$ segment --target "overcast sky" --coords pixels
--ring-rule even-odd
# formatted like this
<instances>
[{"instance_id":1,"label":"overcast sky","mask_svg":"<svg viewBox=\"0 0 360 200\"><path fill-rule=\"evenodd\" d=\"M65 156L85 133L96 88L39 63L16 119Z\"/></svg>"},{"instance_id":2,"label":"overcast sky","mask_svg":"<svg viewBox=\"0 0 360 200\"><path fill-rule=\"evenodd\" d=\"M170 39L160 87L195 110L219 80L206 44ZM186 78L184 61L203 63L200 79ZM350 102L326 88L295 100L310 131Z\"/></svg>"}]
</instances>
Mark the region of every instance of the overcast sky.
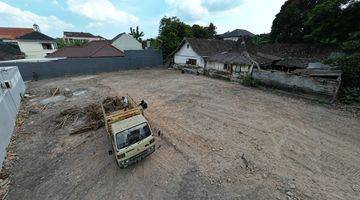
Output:
<instances>
[{"instance_id":1,"label":"overcast sky","mask_svg":"<svg viewBox=\"0 0 360 200\"><path fill-rule=\"evenodd\" d=\"M93 34L102 36L109 39L121 32L129 32L129 27L134 27L138 25L140 29L145 32L145 38L156 37L158 34L159 21L164 16L177 16L183 21L189 24L194 24L207 25L212 21L217 28L217 32L221 33L238 28L246 29L256 34L265 33L270 31L272 22L285 0L0 0L0 26L21 27L32 27L32 24L37 23L43 33L53 37L61 37L63 31L78 31L89 32Z\"/></svg>"}]
</instances>

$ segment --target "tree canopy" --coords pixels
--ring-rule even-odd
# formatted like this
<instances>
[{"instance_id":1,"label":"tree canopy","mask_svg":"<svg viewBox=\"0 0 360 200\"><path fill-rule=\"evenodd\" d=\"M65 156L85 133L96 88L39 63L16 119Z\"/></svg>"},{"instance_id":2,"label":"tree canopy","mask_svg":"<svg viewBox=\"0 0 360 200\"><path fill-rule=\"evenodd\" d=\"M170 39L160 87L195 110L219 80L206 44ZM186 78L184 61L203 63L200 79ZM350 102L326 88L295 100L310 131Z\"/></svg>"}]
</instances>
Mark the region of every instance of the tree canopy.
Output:
<instances>
[{"instance_id":1,"label":"tree canopy","mask_svg":"<svg viewBox=\"0 0 360 200\"><path fill-rule=\"evenodd\" d=\"M144 35L143 31L139 31L139 27L137 25L136 28L134 28L130 27L130 31L129 35L131 35L137 40L140 42L142 42L142 38Z\"/></svg>"},{"instance_id":2,"label":"tree canopy","mask_svg":"<svg viewBox=\"0 0 360 200\"><path fill-rule=\"evenodd\" d=\"M283 6L273 22L271 33L271 39L275 42L287 42L291 43L306 42L315 42L338 45L346 50L359 50L360 44L360 2L356 0L288 0Z\"/></svg>"},{"instance_id":3,"label":"tree canopy","mask_svg":"<svg viewBox=\"0 0 360 200\"><path fill-rule=\"evenodd\" d=\"M160 22L159 31L159 35L158 40L161 40L163 53L165 57L172 53L180 44L182 40L186 37L204 38L209 39L215 38L216 32L216 28L213 23L210 23L209 26L202 26L195 24L191 26L181 21L176 17L163 17Z\"/></svg>"}]
</instances>

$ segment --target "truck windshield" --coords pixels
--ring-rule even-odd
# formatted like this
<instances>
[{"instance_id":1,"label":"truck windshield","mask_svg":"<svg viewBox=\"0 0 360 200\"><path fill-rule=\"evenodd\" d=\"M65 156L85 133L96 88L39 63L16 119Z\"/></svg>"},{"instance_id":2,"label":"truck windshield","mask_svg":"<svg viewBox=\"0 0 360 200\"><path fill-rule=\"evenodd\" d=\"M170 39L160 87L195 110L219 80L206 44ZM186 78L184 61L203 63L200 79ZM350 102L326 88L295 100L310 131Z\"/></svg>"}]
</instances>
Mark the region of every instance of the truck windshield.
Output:
<instances>
[{"instance_id":1,"label":"truck windshield","mask_svg":"<svg viewBox=\"0 0 360 200\"><path fill-rule=\"evenodd\" d=\"M117 148L120 149L131 145L138 142L147 137L151 135L151 133L148 125L146 124L148 123L145 123L138 125L124 131L120 132L116 134L116 140Z\"/></svg>"}]
</instances>

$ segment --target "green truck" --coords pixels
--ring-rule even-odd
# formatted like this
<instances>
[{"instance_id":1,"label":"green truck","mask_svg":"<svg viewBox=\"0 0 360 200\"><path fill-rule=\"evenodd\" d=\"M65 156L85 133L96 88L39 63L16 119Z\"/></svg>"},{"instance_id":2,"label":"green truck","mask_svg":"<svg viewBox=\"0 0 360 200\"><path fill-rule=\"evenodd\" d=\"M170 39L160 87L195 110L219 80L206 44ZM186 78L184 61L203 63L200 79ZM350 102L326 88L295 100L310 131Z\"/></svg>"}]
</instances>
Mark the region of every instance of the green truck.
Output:
<instances>
[{"instance_id":1,"label":"green truck","mask_svg":"<svg viewBox=\"0 0 360 200\"><path fill-rule=\"evenodd\" d=\"M124 168L143 159L151 154L155 151L155 139L150 126L143 114L143 112L147 105L143 106L144 102L139 105L128 95L126 96L127 101L126 106L121 106L121 100L116 97L111 100L110 105L103 102L101 104L106 128L113 150L108 152L110 154L114 154L117 163L120 168Z\"/></svg>"}]
</instances>

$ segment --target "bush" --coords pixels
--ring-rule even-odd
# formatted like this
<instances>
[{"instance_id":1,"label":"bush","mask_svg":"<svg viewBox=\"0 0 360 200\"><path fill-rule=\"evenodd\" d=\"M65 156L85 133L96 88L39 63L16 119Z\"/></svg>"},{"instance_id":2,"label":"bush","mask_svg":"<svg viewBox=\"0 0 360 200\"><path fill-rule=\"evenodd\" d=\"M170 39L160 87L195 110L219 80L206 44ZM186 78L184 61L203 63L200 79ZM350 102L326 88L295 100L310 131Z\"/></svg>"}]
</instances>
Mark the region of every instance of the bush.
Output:
<instances>
[{"instance_id":1,"label":"bush","mask_svg":"<svg viewBox=\"0 0 360 200\"><path fill-rule=\"evenodd\" d=\"M326 63L331 65L332 66L336 69L342 70L343 74L342 75L342 84L340 89L339 98L342 102L347 103L359 101L360 94L359 90L360 84L360 53L359 53L348 56L339 58L327 60Z\"/></svg>"},{"instance_id":2,"label":"bush","mask_svg":"<svg viewBox=\"0 0 360 200\"><path fill-rule=\"evenodd\" d=\"M242 80L241 83L242 85L250 87L257 87L259 85L259 81L255 79L250 75L246 75Z\"/></svg>"},{"instance_id":3,"label":"bush","mask_svg":"<svg viewBox=\"0 0 360 200\"><path fill-rule=\"evenodd\" d=\"M339 99L340 99L340 101L346 104L351 104L349 103L355 102L360 103L360 87L353 87L351 88L345 88L342 92L342 94Z\"/></svg>"}]
</instances>

